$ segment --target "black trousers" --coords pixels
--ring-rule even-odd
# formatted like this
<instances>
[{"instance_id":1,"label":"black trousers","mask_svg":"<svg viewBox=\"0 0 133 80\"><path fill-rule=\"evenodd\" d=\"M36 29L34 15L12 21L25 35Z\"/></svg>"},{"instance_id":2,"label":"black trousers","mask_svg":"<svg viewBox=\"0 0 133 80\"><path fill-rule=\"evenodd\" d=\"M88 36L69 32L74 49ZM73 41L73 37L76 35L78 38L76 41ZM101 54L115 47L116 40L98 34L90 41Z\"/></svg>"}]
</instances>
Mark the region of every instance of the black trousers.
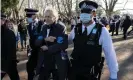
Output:
<instances>
[{"instance_id":1,"label":"black trousers","mask_svg":"<svg viewBox=\"0 0 133 80\"><path fill-rule=\"evenodd\" d=\"M33 49L31 52L31 54L28 61L26 66L27 66L28 80L33 80L35 73L34 72L37 65L38 51L38 49Z\"/></svg>"},{"instance_id":2,"label":"black trousers","mask_svg":"<svg viewBox=\"0 0 133 80\"><path fill-rule=\"evenodd\" d=\"M11 69L7 70L9 71L5 73L1 73L1 78L2 80L7 73L8 75L9 76L11 80L20 80L17 69L17 65L16 61L13 61L9 68Z\"/></svg>"},{"instance_id":3,"label":"black trousers","mask_svg":"<svg viewBox=\"0 0 133 80\"><path fill-rule=\"evenodd\" d=\"M68 60L62 60L61 55L62 54L56 54L51 57L51 55L49 55L49 53L45 55L44 60L44 69L43 67L40 73L39 78L38 80L49 80L50 76L50 75L52 72L53 80L65 80L67 76L68 64Z\"/></svg>"},{"instance_id":4,"label":"black trousers","mask_svg":"<svg viewBox=\"0 0 133 80\"><path fill-rule=\"evenodd\" d=\"M116 28L116 35L120 34L119 33L119 25L117 25Z\"/></svg>"},{"instance_id":5,"label":"black trousers","mask_svg":"<svg viewBox=\"0 0 133 80\"><path fill-rule=\"evenodd\" d=\"M21 47L23 49L25 47L26 49L26 34L20 34ZM23 45L24 42L24 46Z\"/></svg>"},{"instance_id":6,"label":"black trousers","mask_svg":"<svg viewBox=\"0 0 133 80\"><path fill-rule=\"evenodd\" d=\"M112 31L112 37L114 35L115 27L115 25L112 25L112 29L111 27Z\"/></svg>"},{"instance_id":7,"label":"black trousers","mask_svg":"<svg viewBox=\"0 0 133 80\"><path fill-rule=\"evenodd\" d=\"M68 72L69 76L68 74L68 80L98 80L96 79L90 74L92 67L93 66L81 66L81 64L80 64L76 61L73 60L72 63L72 65L70 69L69 70L69 74Z\"/></svg>"},{"instance_id":8,"label":"black trousers","mask_svg":"<svg viewBox=\"0 0 133 80\"><path fill-rule=\"evenodd\" d=\"M126 39L127 37L127 32L128 28L124 28L123 31L123 38Z\"/></svg>"}]
</instances>

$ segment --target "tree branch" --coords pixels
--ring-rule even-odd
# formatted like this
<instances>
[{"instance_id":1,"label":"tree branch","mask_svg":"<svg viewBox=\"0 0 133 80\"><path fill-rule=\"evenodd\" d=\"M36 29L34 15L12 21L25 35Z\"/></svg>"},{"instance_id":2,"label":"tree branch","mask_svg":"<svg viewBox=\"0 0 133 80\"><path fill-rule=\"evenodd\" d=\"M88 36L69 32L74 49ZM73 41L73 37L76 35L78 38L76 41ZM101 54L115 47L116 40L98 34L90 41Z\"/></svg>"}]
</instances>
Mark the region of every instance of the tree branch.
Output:
<instances>
[{"instance_id":1,"label":"tree branch","mask_svg":"<svg viewBox=\"0 0 133 80\"><path fill-rule=\"evenodd\" d=\"M105 4L106 8L107 11L108 9L108 7L107 0L103 0Z\"/></svg>"},{"instance_id":2,"label":"tree branch","mask_svg":"<svg viewBox=\"0 0 133 80\"><path fill-rule=\"evenodd\" d=\"M107 10L101 5L98 6L100 7L105 11Z\"/></svg>"},{"instance_id":3,"label":"tree branch","mask_svg":"<svg viewBox=\"0 0 133 80\"><path fill-rule=\"evenodd\" d=\"M127 0L125 4L124 5L123 10L128 2L128 0Z\"/></svg>"}]
</instances>

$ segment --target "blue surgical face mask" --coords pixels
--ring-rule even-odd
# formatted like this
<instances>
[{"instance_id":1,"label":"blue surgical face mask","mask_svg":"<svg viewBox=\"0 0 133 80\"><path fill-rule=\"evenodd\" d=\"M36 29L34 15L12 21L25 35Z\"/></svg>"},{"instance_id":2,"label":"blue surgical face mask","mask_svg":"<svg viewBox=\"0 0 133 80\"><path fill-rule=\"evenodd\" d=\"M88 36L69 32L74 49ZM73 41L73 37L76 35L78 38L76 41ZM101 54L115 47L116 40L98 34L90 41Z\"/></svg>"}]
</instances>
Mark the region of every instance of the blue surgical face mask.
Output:
<instances>
[{"instance_id":1,"label":"blue surgical face mask","mask_svg":"<svg viewBox=\"0 0 133 80\"><path fill-rule=\"evenodd\" d=\"M85 13L81 13L80 15L80 19L82 22L83 23L88 23L91 19L92 21L92 14Z\"/></svg>"},{"instance_id":2,"label":"blue surgical face mask","mask_svg":"<svg viewBox=\"0 0 133 80\"><path fill-rule=\"evenodd\" d=\"M31 18L27 18L28 23L34 22L33 21L33 19Z\"/></svg>"}]
</instances>

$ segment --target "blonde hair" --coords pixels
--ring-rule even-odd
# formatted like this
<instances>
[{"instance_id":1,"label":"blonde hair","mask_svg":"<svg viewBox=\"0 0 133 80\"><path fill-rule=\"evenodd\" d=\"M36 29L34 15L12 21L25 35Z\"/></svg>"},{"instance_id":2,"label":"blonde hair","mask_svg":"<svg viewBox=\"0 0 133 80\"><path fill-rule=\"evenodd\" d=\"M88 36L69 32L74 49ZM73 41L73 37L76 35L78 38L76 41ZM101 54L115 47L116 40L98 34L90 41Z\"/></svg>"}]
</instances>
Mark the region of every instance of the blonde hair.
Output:
<instances>
[{"instance_id":1,"label":"blonde hair","mask_svg":"<svg viewBox=\"0 0 133 80\"><path fill-rule=\"evenodd\" d=\"M54 9L51 7L47 7L44 12L44 16L46 12L49 12L50 14L54 14L53 15L56 19L57 21L58 19L58 12Z\"/></svg>"}]
</instances>

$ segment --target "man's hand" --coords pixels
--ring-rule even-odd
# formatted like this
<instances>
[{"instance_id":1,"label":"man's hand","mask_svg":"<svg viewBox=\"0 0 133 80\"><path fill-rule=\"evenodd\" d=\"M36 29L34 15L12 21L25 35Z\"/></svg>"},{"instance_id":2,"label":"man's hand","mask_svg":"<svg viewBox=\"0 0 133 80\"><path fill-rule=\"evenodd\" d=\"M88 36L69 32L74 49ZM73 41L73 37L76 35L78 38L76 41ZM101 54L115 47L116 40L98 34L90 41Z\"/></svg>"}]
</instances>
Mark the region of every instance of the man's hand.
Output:
<instances>
[{"instance_id":1,"label":"man's hand","mask_svg":"<svg viewBox=\"0 0 133 80\"><path fill-rule=\"evenodd\" d=\"M44 51L48 50L48 47L45 45L40 48Z\"/></svg>"},{"instance_id":2,"label":"man's hand","mask_svg":"<svg viewBox=\"0 0 133 80\"><path fill-rule=\"evenodd\" d=\"M46 38L45 37L45 41L54 42L56 38L57 37L50 36Z\"/></svg>"}]
</instances>

